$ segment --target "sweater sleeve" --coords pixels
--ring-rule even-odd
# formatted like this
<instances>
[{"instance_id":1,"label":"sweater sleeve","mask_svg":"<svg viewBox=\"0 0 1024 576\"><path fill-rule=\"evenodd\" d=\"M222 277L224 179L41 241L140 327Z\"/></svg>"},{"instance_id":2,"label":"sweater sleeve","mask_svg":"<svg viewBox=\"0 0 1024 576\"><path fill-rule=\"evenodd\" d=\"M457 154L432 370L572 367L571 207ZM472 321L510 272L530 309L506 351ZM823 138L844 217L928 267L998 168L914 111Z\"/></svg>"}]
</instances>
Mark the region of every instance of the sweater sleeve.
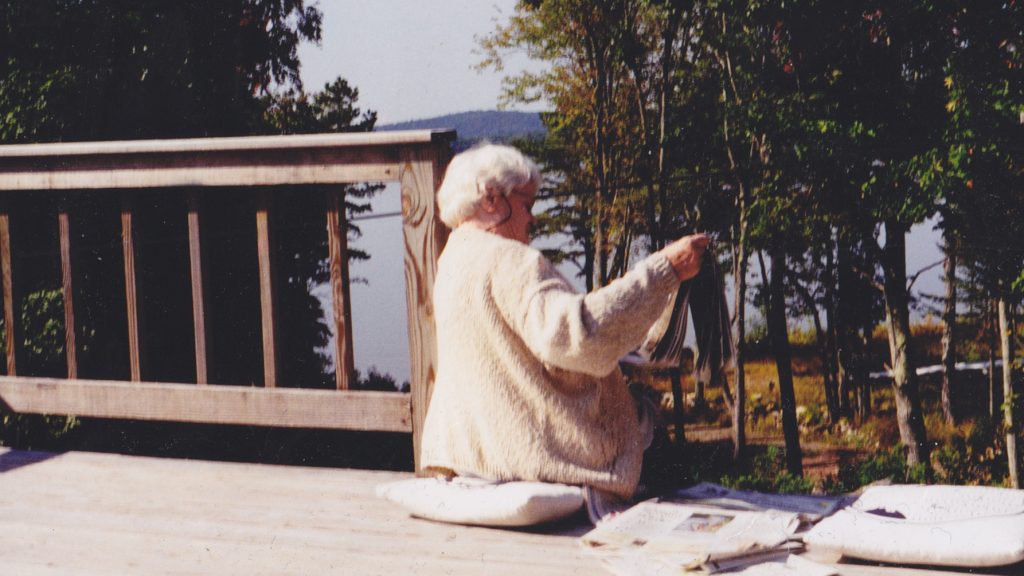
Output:
<instances>
[{"instance_id":1,"label":"sweater sleeve","mask_svg":"<svg viewBox=\"0 0 1024 576\"><path fill-rule=\"evenodd\" d=\"M616 368L620 358L636 348L662 312L679 283L668 259L658 253L648 257L627 274L604 287L585 295L578 293L539 252L531 250L530 255L516 265L505 268L513 274L493 280L501 285L495 296L506 301L496 303L509 315L507 319L532 353L545 363L562 369L604 377Z\"/></svg>"}]
</instances>

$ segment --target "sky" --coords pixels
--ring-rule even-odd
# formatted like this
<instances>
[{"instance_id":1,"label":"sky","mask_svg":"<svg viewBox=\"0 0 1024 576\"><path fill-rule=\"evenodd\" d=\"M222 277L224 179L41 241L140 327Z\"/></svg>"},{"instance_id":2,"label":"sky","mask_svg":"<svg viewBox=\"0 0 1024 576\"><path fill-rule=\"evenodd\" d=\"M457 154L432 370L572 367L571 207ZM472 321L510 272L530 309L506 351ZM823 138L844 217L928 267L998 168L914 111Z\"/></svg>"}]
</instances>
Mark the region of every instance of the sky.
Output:
<instances>
[{"instance_id":1,"label":"sky","mask_svg":"<svg viewBox=\"0 0 1024 576\"><path fill-rule=\"evenodd\" d=\"M495 109L500 94L502 74L489 70L480 74L470 68L479 61L476 38L488 35L513 12L515 0L377 0L321 0L319 4L323 14L323 34L321 46L303 44L299 50L302 79L308 91L318 90L340 75L360 90L361 107L377 111L379 124L426 118L454 112ZM509 61L509 70L519 69L528 63L524 56Z\"/></svg>"},{"instance_id":2,"label":"sky","mask_svg":"<svg viewBox=\"0 0 1024 576\"><path fill-rule=\"evenodd\" d=\"M500 100L502 75L525 69L538 70L539 64L531 63L522 55L513 55L506 63L505 72L477 71L472 68L480 59L476 39L490 33L513 12L515 0L423 0L381 0L377 1L321 0L319 4L323 14L323 33L321 46L302 45L299 50L302 78L307 91L316 91L340 75L359 90L359 107L377 111L379 125L467 111L496 109ZM353 343L356 367L365 374L371 367L394 376L400 383L409 379L401 221L397 217L356 222L363 234L353 245L371 252L371 261L353 263L351 276L361 279L351 286L353 310ZM933 221L917 226L908 237L908 270L910 274L942 258ZM390 185L373 201L374 212L378 214L400 211L398 186ZM915 292L942 294L941 266L924 273L915 285ZM326 300L326 286L318 292ZM517 110L540 110L535 106Z\"/></svg>"},{"instance_id":3,"label":"sky","mask_svg":"<svg viewBox=\"0 0 1024 576\"><path fill-rule=\"evenodd\" d=\"M497 109L503 75L529 65L525 57L511 57L504 72L477 72L472 68L479 60L476 38L485 36L512 13L516 0L429 0L421 1L395 0L364 1L342 0L321 0L319 6L323 14L323 32L321 46L305 44L299 48L300 70L306 91L317 91L340 75L359 90L359 108L377 111L379 125L474 110ZM401 221L397 217L356 222L363 235L352 244L371 253L371 261L353 263L350 274L360 280L351 285L355 366L364 374L371 368L394 376L398 382L409 380L409 366ZM400 211L398 186L390 185L373 202L374 213L380 214ZM324 301L329 293L327 286L316 290Z\"/></svg>"}]
</instances>

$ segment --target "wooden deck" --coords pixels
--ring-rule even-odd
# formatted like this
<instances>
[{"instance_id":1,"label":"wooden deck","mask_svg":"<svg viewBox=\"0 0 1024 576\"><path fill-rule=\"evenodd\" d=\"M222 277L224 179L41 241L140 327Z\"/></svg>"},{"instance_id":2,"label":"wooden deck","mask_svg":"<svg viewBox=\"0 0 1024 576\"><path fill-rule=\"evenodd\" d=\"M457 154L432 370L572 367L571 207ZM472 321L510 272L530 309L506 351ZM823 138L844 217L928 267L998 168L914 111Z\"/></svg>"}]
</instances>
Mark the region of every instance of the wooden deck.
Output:
<instances>
[{"instance_id":1,"label":"wooden deck","mask_svg":"<svg viewBox=\"0 0 1024 576\"><path fill-rule=\"evenodd\" d=\"M519 531L453 526L410 518L396 507L373 496L375 484L409 476L403 473L179 460L79 452L57 454L0 450L0 572L6 575L74 574L360 574L475 574L529 576L608 573L579 546L577 537L589 528L580 521L536 531ZM887 567L841 565L840 574L851 576L882 574L911 576L937 573Z\"/></svg>"}]
</instances>

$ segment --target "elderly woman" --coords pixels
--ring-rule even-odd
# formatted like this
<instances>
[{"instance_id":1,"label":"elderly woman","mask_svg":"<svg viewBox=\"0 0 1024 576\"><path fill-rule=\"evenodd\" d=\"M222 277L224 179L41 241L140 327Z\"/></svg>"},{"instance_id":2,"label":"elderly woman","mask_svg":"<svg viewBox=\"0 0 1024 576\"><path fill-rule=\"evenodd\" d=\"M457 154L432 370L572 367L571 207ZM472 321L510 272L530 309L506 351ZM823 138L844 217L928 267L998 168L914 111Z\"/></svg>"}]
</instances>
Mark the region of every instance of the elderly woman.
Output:
<instances>
[{"instance_id":1,"label":"elderly woman","mask_svg":"<svg viewBox=\"0 0 1024 576\"><path fill-rule=\"evenodd\" d=\"M589 486L620 497L630 498L638 484L644 450L650 442L650 432L642 429L636 404L618 367L618 360L639 345L681 282L697 274L708 238L701 235L684 237L642 261L627 275L586 295L580 294L539 251L528 246L533 206L540 179L536 164L511 147L485 144L457 155L451 162L438 194L441 218L453 231L439 260L434 299L438 349L438 372L423 431L421 461L427 470L499 480L530 480Z\"/></svg>"}]
</instances>

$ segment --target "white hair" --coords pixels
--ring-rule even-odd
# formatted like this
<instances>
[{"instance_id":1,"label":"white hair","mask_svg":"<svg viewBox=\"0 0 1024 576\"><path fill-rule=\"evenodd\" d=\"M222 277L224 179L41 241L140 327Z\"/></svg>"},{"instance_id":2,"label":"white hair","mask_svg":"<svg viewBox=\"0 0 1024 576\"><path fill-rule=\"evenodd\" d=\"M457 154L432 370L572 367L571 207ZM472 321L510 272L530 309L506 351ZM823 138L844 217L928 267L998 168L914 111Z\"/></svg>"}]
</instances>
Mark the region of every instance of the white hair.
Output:
<instances>
[{"instance_id":1,"label":"white hair","mask_svg":"<svg viewBox=\"0 0 1024 576\"><path fill-rule=\"evenodd\" d=\"M527 184L538 186L540 182L540 173L536 164L518 150L509 146L484 143L458 154L451 160L437 196L441 220L449 227L454 228L475 214L480 201L485 197L488 189L499 192L506 196Z\"/></svg>"}]
</instances>

